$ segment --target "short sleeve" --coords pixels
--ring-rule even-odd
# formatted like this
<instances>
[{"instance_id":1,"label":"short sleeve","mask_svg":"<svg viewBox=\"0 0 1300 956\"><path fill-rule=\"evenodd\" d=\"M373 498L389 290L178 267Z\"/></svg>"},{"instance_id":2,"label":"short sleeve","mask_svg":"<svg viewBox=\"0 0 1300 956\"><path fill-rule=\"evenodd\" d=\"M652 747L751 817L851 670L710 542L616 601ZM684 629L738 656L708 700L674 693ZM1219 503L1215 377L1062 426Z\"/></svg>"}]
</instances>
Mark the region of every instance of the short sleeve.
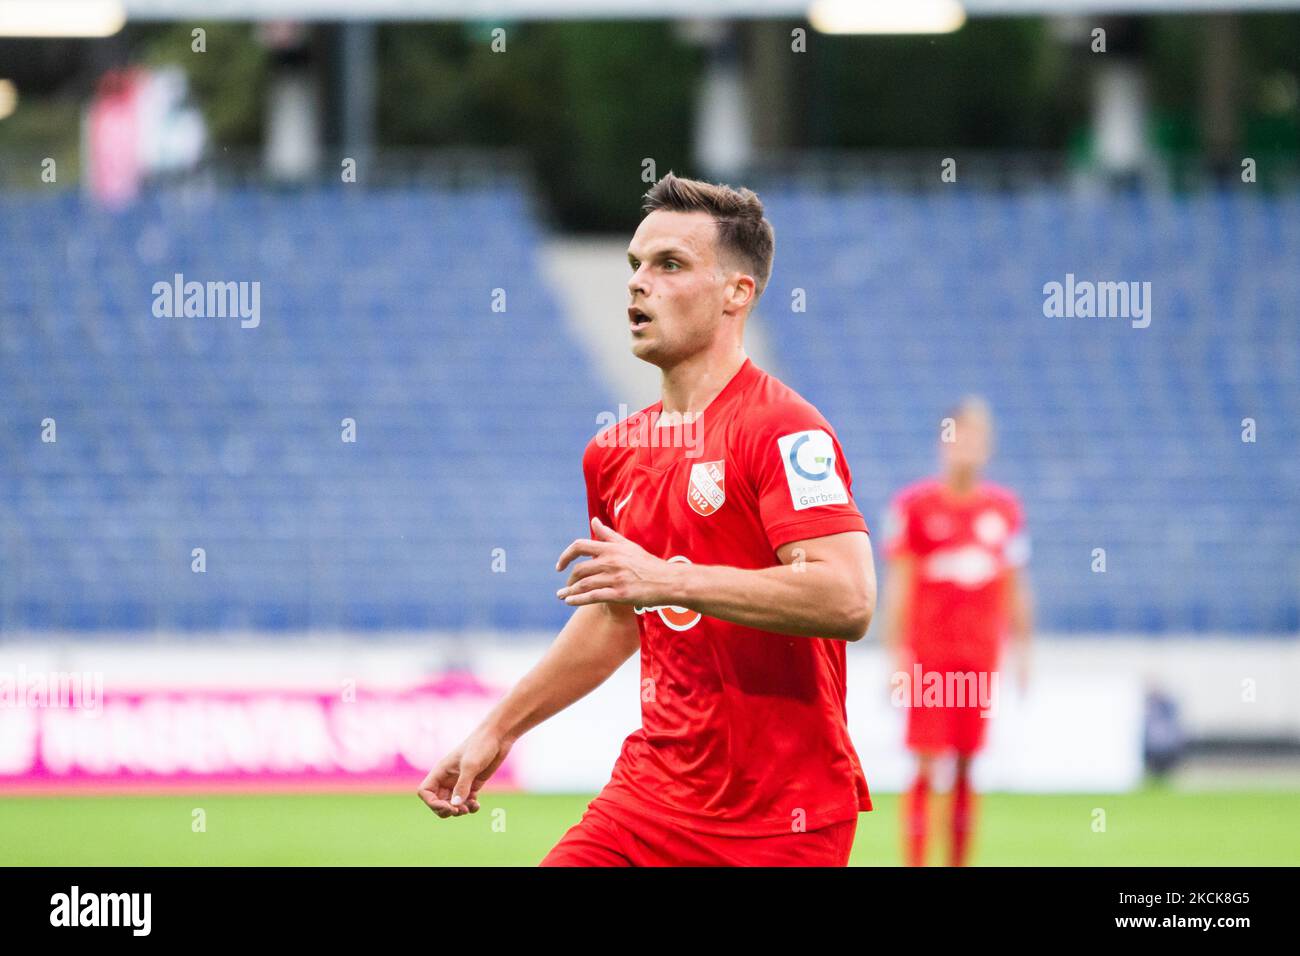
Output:
<instances>
[{"instance_id":1,"label":"short sleeve","mask_svg":"<svg viewBox=\"0 0 1300 956\"><path fill-rule=\"evenodd\" d=\"M588 518L588 529L590 529L590 518L596 517L607 526L612 527L613 523L606 512L600 488L600 482L603 458L601 454L603 447L599 443L599 436L592 439L584 452L582 463L587 496Z\"/></svg>"},{"instance_id":2,"label":"short sleeve","mask_svg":"<svg viewBox=\"0 0 1300 956\"><path fill-rule=\"evenodd\" d=\"M1028 564L1032 549L1022 510L1018 502L1013 498L1008 500L1007 517L1009 527L1008 534L1003 546L1003 560L1008 568L1021 568Z\"/></svg>"},{"instance_id":3,"label":"short sleeve","mask_svg":"<svg viewBox=\"0 0 1300 956\"><path fill-rule=\"evenodd\" d=\"M762 523L773 552L788 542L852 531L869 531L851 495L851 473L842 449L831 428L812 406L791 403L758 409L747 424L748 473L752 475Z\"/></svg>"}]
</instances>

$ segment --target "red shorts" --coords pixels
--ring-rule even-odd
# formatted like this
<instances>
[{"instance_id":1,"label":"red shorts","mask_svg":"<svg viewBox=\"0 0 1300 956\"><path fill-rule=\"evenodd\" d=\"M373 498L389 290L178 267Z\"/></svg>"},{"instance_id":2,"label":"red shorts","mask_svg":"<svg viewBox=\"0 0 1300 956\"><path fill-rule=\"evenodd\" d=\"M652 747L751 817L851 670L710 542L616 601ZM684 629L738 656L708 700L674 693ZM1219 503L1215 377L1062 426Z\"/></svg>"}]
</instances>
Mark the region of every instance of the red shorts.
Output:
<instances>
[{"instance_id":1,"label":"red shorts","mask_svg":"<svg viewBox=\"0 0 1300 956\"><path fill-rule=\"evenodd\" d=\"M766 836L721 836L687 829L659 820L638 815L635 827L621 823L594 800L578 823L572 826L542 861L540 866L847 866L857 824L856 818L810 831Z\"/></svg>"},{"instance_id":2,"label":"red shorts","mask_svg":"<svg viewBox=\"0 0 1300 956\"><path fill-rule=\"evenodd\" d=\"M938 753L953 750L962 755L971 755L983 747L988 726L992 717L992 709L981 705L981 701L995 705L996 684L989 684L988 674L993 673L993 667L978 668L963 665L941 667L923 666L925 672L941 672L976 673L984 676L983 689L977 682L972 697L963 693L962 697L940 703L918 703L913 699L907 709L907 723L906 744L910 750L927 753Z\"/></svg>"}]
</instances>

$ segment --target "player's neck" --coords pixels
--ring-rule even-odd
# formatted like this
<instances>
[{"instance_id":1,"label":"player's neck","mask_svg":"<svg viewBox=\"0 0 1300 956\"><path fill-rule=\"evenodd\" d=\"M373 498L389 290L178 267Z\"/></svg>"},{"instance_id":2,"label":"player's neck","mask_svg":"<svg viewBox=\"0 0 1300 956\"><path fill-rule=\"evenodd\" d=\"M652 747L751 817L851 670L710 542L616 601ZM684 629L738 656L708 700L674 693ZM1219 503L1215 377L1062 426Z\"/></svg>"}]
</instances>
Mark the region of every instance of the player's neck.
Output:
<instances>
[{"instance_id":1,"label":"player's neck","mask_svg":"<svg viewBox=\"0 0 1300 956\"><path fill-rule=\"evenodd\" d=\"M732 349L704 352L662 371L662 414L697 414L703 411L726 386L745 363L747 357L742 346L738 344Z\"/></svg>"},{"instance_id":2,"label":"player's neck","mask_svg":"<svg viewBox=\"0 0 1300 956\"><path fill-rule=\"evenodd\" d=\"M974 472L950 472L945 475L944 486L950 497L957 499L965 499L971 497L976 491L979 481L979 475Z\"/></svg>"}]
</instances>

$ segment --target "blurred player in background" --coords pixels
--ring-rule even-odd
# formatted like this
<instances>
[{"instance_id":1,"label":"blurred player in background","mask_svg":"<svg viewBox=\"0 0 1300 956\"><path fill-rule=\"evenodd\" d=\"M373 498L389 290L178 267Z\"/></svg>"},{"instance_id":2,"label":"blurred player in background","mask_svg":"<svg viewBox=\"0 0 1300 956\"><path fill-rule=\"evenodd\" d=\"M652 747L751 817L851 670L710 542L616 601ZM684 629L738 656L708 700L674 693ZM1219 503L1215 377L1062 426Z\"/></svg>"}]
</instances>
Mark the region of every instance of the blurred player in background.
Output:
<instances>
[{"instance_id":1,"label":"blurred player in background","mask_svg":"<svg viewBox=\"0 0 1300 956\"><path fill-rule=\"evenodd\" d=\"M423 801L442 818L478 810L477 792L522 733L591 692L636 652L640 651L642 725L626 739L610 781L542 862L549 866L708 865L847 865L860 811L871 809L867 784L846 727L846 643L863 637L875 607L875 577L866 524L850 494L851 475L831 426L810 403L750 361L743 348L744 326L770 275L775 235L754 192L674 177L670 172L647 193L644 217L629 246L628 325L633 354L662 371L662 400L593 437L583 456L591 537L576 540L559 556L558 571L582 557L556 596L577 609L541 662L512 689L470 737L431 771L419 789ZM672 428L698 421L698 442L674 441Z\"/></svg>"},{"instance_id":2,"label":"blurred player in background","mask_svg":"<svg viewBox=\"0 0 1300 956\"><path fill-rule=\"evenodd\" d=\"M955 752L955 777L951 799L949 864L960 867L967 861L976 808L970 769L995 707L1003 640L1009 631L1015 644L1021 690L1028 680L1032 603L1023 571L1030 547L1019 502L1013 492L980 479L992 451L993 423L987 404L971 396L943 421L940 445L942 476L923 480L904 489L892 502L885 530L885 549L889 564L884 638L894 664L890 682L897 701L908 707L907 747L917 754L917 773L903 801L904 854L909 866L925 865L929 801L936 758ZM942 686L942 700L923 697L914 687Z\"/></svg>"}]
</instances>

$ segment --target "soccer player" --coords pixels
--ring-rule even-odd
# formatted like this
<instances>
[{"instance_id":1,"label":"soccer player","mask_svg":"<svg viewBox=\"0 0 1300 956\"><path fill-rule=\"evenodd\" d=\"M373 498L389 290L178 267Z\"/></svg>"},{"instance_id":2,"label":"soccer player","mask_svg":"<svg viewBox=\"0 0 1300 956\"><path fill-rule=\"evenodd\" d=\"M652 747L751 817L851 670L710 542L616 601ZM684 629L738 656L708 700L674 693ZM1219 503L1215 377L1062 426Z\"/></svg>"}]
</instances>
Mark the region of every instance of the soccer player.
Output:
<instances>
[{"instance_id":1,"label":"soccer player","mask_svg":"<svg viewBox=\"0 0 1300 956\"><path fill-rule=\"evenodd\" d=\"M951 796L949 863L957 867L966 864L976 808L971 781L971 762L983 743L988 720L996 706L1001 646L1008 627L1016 644L1021 686L1027 681L1032 600L1022 570L1028 558L1029 544L1019 503L1013 492L980 479L992 451L993 421L986 403L969 397L944 421L940 444L943 476L914 483L895 497L886 523L885 546L888 562L884 639L895 661L891 684L907 710L907 746L917 754L917 773L903 802L904 854L909 865L924 865L928 824L928 800L936 758L955 751L955 779ZM941 689L932 697L917 690L926 687Z\"/></svg>"},{"instance_id":2,"label":"soccer player","mask_svg":"<svg viewBox=\"0 0 1300 956\"><path fill-rule=\"evenodd\" d=\"M662 399L592 438L583 455L591 536L573 541L559 556L556 570L572 569L556 597L577 609L540 662L507 694L471 735L428 774L418 793L440 818L477 811L477 793L522 733L589 693L639 649L642 725L625 740L609 782L543 861L542 865L846 865L860 812L872 809L867 785L846 727L846 645L866 633L875 606L875 577L866 524L851 495L851 475L835 433L817 409L750 360L742 347L745 324L771 274L774 232L755 193L669 175L646 193L642 221L629 245L628 324L633 354L662 371Z\"/></svg>"}]
</instances>

